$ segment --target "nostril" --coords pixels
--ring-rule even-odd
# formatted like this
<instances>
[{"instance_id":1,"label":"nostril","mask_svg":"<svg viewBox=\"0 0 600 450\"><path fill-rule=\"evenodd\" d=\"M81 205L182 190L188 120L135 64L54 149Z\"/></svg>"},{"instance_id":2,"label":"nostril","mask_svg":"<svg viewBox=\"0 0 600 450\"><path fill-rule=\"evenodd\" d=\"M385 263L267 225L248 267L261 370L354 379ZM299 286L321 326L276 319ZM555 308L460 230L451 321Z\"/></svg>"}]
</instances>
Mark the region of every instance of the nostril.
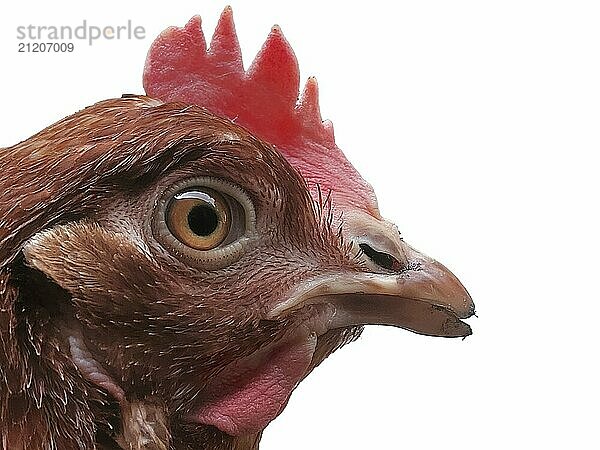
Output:
<instances>
[{"instance_id":1,"label":"nostril","mask_svg":"<svg viewBox=\"0 0 600 450\"><path fill-rule=\"evenodd\" d=\"M376 250L369 245L365 243L360 243L359 246L363 253L368 257L376 264L381 267L391 271L397 272L401 272L407 269L407 266L391 255L387 253Z\"/></svg>"}]
</instances>

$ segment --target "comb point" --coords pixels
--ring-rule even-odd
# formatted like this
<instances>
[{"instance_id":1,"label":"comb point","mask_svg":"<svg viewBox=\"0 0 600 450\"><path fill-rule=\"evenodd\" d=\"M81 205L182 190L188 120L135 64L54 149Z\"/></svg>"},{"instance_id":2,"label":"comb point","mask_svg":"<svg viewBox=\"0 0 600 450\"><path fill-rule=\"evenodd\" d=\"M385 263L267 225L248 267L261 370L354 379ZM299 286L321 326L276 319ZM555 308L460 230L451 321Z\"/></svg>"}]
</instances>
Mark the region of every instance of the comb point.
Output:
<instances>
[{"instance_id":1,"label":"comb point","mask_svg":"<svg viewBox=\"0 0 600 450\"><path fill-rule=\"evenodd\" d=\"M290 109L292 108L295 103L298 96L299 80L299 69L297 60L292 48L282 33L281 29L278 25L274 25L271 30L261 49L255 58L247 72L247 76L248 82L257 86L262 86L265 92L274 93L278 93Z\"/></svg>"},{"instance_id":2,"label":"comb point","mask_svg":"<svg viewBox=\"0 0 600 450\"><path fill-rule=\"evenodd\" d=\"M301 120L309 125L320 125L322 120L321 117L319 103L318 85L316 77L312 76L308 78L308 79L303 90L297 110L297 113Z\"/></svg>"},{"instance_id":3,"label":"comb point","mask_svg":"<svg viewBox=\"0 0 600 450\"><path fill-rule=\"evenodd\" d=\"M144 89L148 95L163 99L170 92L177 88L180 73L193 73L199 64L204 64L206 56L206 44L202 28L201 16L195 15L182 27L170 27L164 30L152 44L148 52L144 69L143 82Z\"/></svg>"},{"instance_id":4,"label":"comb point","mask_svg":"<svg viewBox=\"0 0 600 450\"><path fill-rule=\"evenodd\" d=\"M243 73L243 61L238 39L233 18L233 11L231 6L226 6L220 17L211 40L209 51L209 56L215 64L226 67L232 71L241 74Z\"/></svg>"},{"instance_id":5,"label":"comb point","mask_svg":"<svg viewBox=\"0 0 600 450\"><path fill-rule=\"evenodd\" d=\"M180 31L184 33L191 41L195 48L196 52L206 52L206 42L204 34L202 27L202 18L198 15L194 15L188 22L183 29L176 29L176 31Z\"/></svg>"},{"instance_id":6,"label":"comb point","mask_svg":"<svg viewBox=\"0 0 600 450\"><path fill-rule=\"evenodd\" d=\"M332 143L336 142L335 141L334 130L333 124L330 120L326 120L322 122L322 125L327 137L330 141Z\"/></svg>"}]
</instances>

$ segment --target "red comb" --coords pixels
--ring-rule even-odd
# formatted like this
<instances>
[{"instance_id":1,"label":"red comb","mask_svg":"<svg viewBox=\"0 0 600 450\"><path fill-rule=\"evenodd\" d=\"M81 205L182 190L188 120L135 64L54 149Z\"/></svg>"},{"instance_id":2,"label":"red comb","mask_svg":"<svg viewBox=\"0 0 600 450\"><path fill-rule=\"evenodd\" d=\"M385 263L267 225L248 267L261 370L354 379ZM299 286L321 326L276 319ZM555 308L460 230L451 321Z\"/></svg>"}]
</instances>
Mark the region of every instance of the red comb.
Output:
<instances>
[{"instance_id":1,"label":"red comb","mask_svg":"<svg viewBox=\"0 0 600 450\"><path fill-rule=\"evenodd\" d=\"M235 29L231 7L227 7L222 13L208 49L203 34L200 17L195 16L182 28L170 27L158 36L149 50L144 71L144 87L148 95L166 101L180 101L200 105L216 115L227 118L244 127L261 139L274 145L307 181L314 197L318 196L319 188L326 193L330 191L334 206L362 210L379 218L375 195L370 185L365 182L335 143L332 124L328 121L322 122L318 101L317 79L310 77L298 102L299 70L295 54L278 26L273 27L262 48L248 70L244 71L240 47Z\"/></svg>"}]
</instances>

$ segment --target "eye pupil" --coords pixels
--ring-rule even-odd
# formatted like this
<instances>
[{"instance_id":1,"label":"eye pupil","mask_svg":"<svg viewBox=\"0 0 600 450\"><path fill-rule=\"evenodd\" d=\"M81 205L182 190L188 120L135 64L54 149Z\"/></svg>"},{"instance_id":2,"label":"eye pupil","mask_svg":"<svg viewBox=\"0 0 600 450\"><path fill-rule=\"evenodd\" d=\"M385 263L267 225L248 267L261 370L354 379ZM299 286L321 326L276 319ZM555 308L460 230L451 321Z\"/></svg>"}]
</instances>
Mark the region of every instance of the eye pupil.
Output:
<instances>
[{"instance_id":1,"label":"eye pupil","mask_svg":"<svg viewBox=\"0 0 600 450\"><path fill-rule=\"evenodd\" d=\"M187 218L188 225L191 231L195 234L202 237L210 236L211 234L215 232L219 224L219 218L214 208L208 205L196 205L189 212Z\"/></svg>"}]
</instances>

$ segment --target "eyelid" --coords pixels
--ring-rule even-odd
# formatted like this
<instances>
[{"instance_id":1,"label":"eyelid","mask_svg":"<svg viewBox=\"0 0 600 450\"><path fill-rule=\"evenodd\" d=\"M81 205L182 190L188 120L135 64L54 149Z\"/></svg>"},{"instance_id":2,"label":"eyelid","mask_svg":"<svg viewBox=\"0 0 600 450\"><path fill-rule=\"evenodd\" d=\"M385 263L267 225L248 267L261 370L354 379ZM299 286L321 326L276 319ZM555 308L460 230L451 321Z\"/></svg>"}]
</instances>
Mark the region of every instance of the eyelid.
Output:
<instances>
[{"instance_id":1,"label":"eyelid","mask_svg":"<svg viewBox=\"0 0 600 450\"><path fill-rule=\"evenodd\" d=\"M156 240L168 251L178 258L189 264L208 270L222 268L238 260L251 244L256 237L256 213L252 202L247 194L239 187L228 181L211 177L195 177L180 181L170 186L158 199L153 214L151 225L152 232ZM226 195L241 206L244 216L243 233L238 237L212 250L195 250L180 242L169 230L165 220L165 211L174 195L186 189L195 188L209 188Z\"/></svg>"}]
</instances>

